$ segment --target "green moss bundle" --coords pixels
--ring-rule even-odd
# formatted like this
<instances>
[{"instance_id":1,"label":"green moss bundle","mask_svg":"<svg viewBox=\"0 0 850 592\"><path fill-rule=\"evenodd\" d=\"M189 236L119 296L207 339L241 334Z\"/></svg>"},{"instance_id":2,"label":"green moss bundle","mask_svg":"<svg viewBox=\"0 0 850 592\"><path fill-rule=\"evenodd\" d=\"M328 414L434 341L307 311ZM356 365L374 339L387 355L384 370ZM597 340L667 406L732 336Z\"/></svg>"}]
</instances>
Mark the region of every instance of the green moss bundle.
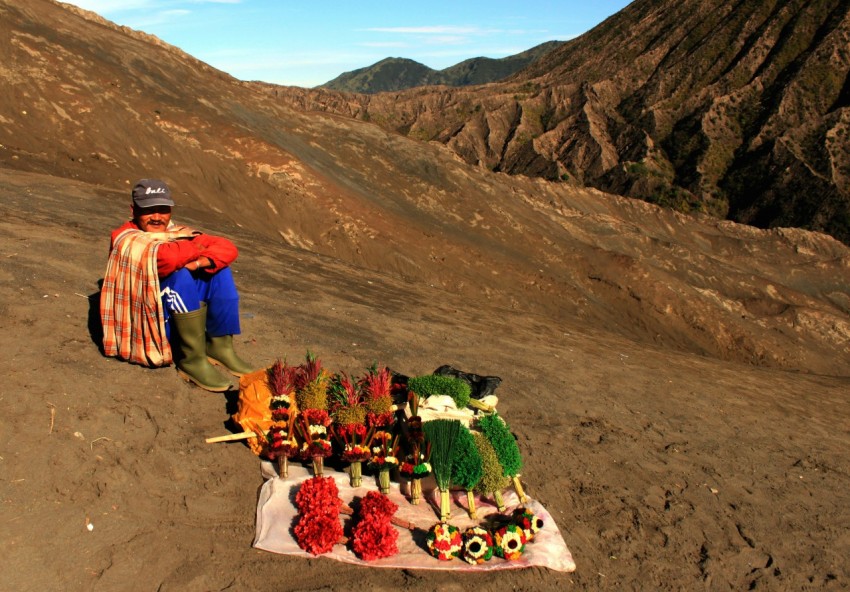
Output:
<instances>
[{"instance_id":1,"label":"green moss bundle","mask_svg":"<svg viewBox=\"0 0 850 592\"><path fill-rule=\"evenodd\" d=\"M461 379L450 376L432 375L434 374L414 377L408 380L408 389L413 391L418 394L420 398L426 398L433 395L446 395L451 397L458 409L463 409L470 403L471 393L471 389L470 385Z\"/></svg>"},{"instance_id":2,"label":"green moss bundle","mask_svg":"<svg viewBox=\"0 0 850 592\"><path fill-rule=\"evenodd\" d=\"M426 438L430 445L431 450L430 461L435 479L441 494L441 521L446 522L450 517L450 499L449 494L451 486L453 451L459 433L462 426L459 420L437 419L423 423L423 428Z\"/></svg>"},{"instance_id":3,"label":"green moss bundle","mask_svg":"<svg viewBox=\"0 0 850 592\"><path fill-rule=\"evenodd\" d=\"M504 475L502 467L495 450L486 437L481 433L473 431L472 436L481 459L482 473L481 478L475 488L475 491L487 495L492 495L500 512L506 508L501 495L501 490L508 486L511 481Z\"/></svg>"},{"instance_id":4,"label":"green moss bundle","mask_svg":"<svg viewBox=\"0 0 850 592\"><path fill-rule=\"evenodd\" d=\"M462 425L461 426L453 448L452 472L451 481L453 485L463 487L467 493L470 518L477 518L473 490L480 480L483 472L481 459L472 434L469 429Z\"/></svg>"},{"instance_id":5,"label":"green moss bundle","mask_svg":"<svg viewBox=\"0 0 850 592\"><path fill-rule=\"evenodd\" d=\"M299 410L314 409L326 410L328 405L327 388L329 384L328 376L321 376L316 380L307 384L300 390L296 391L296 400Z\"/></svg>"},{"instance_id":6,"label":"green moss bundle","mask_svg":"<svg viewBox=\"0 0 850 592\"><path fill-rule=\"evenodd\" d=\"M511 479L515 487L520 500L524 503L527 499L519 481L519 474L522 468L522 460L517 442L507 425L498 414L480 417L477 427L493 446L503 470L503 474Z\"/></svg>"},{"instance_id":7,"label":"green moss bundle","mask_svg":"<svg viewBox=\"0 0 850 592\"><path fill-rule=\"evenodd\" d=\"M333 414L334 421L340 426L355 425L364 425L366 420L366 408L363 406L353 406L351 407L340 407L335 410Z\"/></svg>"}]
</instances>

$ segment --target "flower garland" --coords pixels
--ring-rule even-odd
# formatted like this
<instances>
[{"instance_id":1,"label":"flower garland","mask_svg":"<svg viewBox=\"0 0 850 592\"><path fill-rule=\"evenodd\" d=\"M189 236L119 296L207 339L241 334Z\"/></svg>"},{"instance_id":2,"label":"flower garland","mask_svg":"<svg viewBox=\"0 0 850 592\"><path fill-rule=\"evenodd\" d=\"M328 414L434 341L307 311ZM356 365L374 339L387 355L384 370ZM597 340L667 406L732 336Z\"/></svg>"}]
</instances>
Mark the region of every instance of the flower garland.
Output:
<instances>
[{"instance_id":1,"label":"flower garland","mask_svg":"<svg viewBox=\"0 0 850 592\"><path fill-rule=\"evenodd\" d=\"M438 522L431 527L426 536L426 544L430 554L437 559L447 561L459 556L463 545L461 533L458 528L447 523L442 522Z\"/></svg>"},{"instance_id":2,"label":"flower garland","mask_svg":"<svg viewBox=\"0 0 850 592\"><path fill-rule=\"evenodd\" d=\"M343 535L343 530L339 519L339 515L342 505L334 479L330 477L326 478L315 476L304 481L296 494L295 502L299 512L299 516L293 530L297 542L300 548L314 555L319 555L330 551Z\"/></svg>"},{"instance_id":3,"label":"flower garland","mask_svg":"<svg viewBox=\"0 0 850 592\"><path fill-rule=\"evenodd\" d=\"M507 524L495 530L493 534L494 552L497 556L509 561L516 560L520 558L525 548L526 540L525 534L521 527L515 524Z\"/></svg>"},{"instance_id":4,"label":"flower garland","mask_svg":"<svg viewBox=\"0 0 850 592\"><path fill-rule=\"evenodd\" d=\"M536 515L524 507L519 507L514 510L512 518L515 524L522 529L526 537L526 542L531 542L535 536L544 526L544 522L542 518Z\"/></svg>"},{"instance_id":5,"label":"flower garland","mask_svg":"<svg viewBox=\"0 0 850 592\"><path fill-rule=\"evenodd\" d=\"M398 533L392 525L391 519L399 507L386 496L371 490L360 502L359 513L360 518L353 530L353 539L352 546L354 551L360 558L369 561L395 555L398 551L397 545Z\"/></svg>"},{"instance_id":6,"label":"flower garland","mask_svg":"<svg viewBox=\"0 0 850 592\"><path fill-rule=\"evenodd\" d=\"M494 553L493 546L493 538L489 531L481 527L475 526L467 529L462 536L463 544L461 556L464 561L473 565L477 565L485 562L491 559Z\"/></svg>"}]
</instances>

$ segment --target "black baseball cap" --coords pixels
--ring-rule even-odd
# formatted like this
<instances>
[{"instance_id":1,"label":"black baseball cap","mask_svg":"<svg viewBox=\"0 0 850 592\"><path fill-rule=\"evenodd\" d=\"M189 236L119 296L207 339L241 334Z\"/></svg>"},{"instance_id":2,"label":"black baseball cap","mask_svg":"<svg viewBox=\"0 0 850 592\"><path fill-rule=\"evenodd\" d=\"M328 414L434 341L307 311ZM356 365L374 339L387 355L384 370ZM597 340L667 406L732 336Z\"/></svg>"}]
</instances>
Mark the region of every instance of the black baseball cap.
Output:
<instances>
[{"instance_id":1,"label":"black baseball cap","mask_svg":"<svg viewBox=\"0 0 850 592\"><path fill-rule=\"evenodd\" d=\"M141 179L134 187L132 193L133 202L136 207L143 208L147 208L157 206L169 206L173 207L175 205L168 187L165 182L155 179Z\"/></svg>"}]
</instances>

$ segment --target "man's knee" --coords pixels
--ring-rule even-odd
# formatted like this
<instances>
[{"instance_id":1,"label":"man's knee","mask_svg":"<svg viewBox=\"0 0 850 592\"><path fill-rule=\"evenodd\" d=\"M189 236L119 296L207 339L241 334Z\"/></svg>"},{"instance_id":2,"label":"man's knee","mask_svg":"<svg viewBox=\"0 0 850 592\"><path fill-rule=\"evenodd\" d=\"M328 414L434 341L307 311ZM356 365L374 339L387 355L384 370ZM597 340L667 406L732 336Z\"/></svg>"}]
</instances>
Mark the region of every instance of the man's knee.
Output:
<instances>
[{"instance_id":1,"label":"man's knee","mask_svg":"<svg viewBox=\"0 0 850 592\"><path fill-rule=\"evenodd\" d=\"M189 270L182 268L160 280L161 291L164 307L171 312L182 313L194 311L200 308L201 295L197 288L196 281Z\"/></svg>"}]
</instances>

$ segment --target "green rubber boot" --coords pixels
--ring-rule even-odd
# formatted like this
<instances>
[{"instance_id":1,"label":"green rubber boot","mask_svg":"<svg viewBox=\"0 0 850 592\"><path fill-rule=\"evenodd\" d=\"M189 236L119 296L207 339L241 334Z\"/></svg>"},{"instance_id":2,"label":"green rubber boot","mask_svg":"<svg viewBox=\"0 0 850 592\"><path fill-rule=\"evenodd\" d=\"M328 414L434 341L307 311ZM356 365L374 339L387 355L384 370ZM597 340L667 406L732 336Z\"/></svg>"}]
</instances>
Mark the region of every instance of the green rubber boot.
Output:
<instances>
[{"instance_id":1,"label":"green rubber boot","mask_svg":"<svg viewBox=\"0 0 850 592\"><path fill-rule=\"evenodd\" d=\"M256 369L237 356L233 348L233 335L225 335L218 337L208 337L207 342L206 353L210 362L214 364L223 366L235 376L239 377L252 372Z\"/></svg>"},{"instance_id":2,"label":"green rubber boot","mask_svg":"<svg viewBox=\"0 0 850 592\"><path fill-rule=\"evenodd\" d=\"M179 341L179 350L175 356L178 374L185 379L208 391L221 392L228 390L231 386L230 380L220 374L208 361L206 353L206 319L207 313L206 304L202 303L200 309L186 313L174 313L172 317Z\"/></svg>"}]
</instances>

